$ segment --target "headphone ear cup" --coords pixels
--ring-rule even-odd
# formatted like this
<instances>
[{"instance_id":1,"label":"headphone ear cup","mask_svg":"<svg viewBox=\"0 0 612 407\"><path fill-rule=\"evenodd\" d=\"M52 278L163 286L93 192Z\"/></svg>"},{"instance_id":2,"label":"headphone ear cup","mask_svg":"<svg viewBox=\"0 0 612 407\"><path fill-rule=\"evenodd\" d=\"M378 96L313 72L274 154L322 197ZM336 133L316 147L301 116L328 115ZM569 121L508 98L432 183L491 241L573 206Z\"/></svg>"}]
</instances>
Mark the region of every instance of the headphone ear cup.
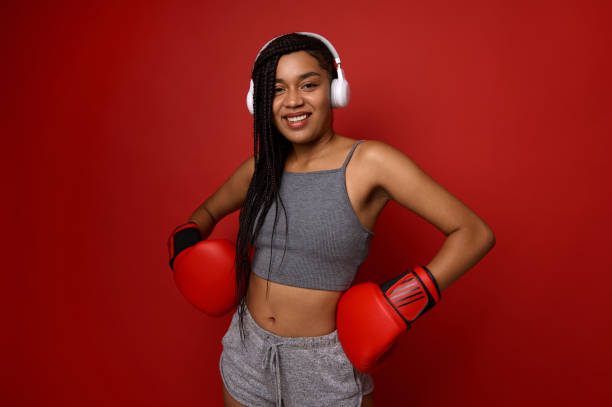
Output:
<instances>
[{"instance_id":1,"label":"headphone ear cup","mask_svg":"<svg viewBox=\"0 0 612 407\"><path fill-rule=\"evenodd\" d=\"M254 86L252 78L250 81L250 85L249 90L247 94L246 101L249 112L253 115L254 113L254 96L253 98L254 90Z\"/></svg>"},{"instance_id":2,"label":"headphone ear cup","mask_svg":"<svg viewBox=\"0 0 612 407\"><path fill-rule=\"evenodd\" d=\"M331 101L332 107L347 107L350 97L350 90L348 82L344 79L337 78L333 80L331 86Z\"/></svg>"}]
</instances>

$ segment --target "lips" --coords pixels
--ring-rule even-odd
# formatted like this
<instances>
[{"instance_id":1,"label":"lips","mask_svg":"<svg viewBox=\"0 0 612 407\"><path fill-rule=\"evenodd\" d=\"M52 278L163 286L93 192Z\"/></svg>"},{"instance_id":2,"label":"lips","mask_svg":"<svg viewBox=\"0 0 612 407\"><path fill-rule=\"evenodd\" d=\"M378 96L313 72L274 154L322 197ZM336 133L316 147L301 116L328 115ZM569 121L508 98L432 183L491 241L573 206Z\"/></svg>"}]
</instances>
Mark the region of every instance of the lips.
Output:
<instances>
[{"instance_id":1,"label":"lips","mask_svg":"<svg viewBox=\"0 0 612 407\"><path fill-rule=\"evenodd\" d=\"M306 125L312 113L306 112L297 112L295 113L291 113L283 116L283 120L288 127L293 128L300 128Z\"/></svg>"}]
</instances>

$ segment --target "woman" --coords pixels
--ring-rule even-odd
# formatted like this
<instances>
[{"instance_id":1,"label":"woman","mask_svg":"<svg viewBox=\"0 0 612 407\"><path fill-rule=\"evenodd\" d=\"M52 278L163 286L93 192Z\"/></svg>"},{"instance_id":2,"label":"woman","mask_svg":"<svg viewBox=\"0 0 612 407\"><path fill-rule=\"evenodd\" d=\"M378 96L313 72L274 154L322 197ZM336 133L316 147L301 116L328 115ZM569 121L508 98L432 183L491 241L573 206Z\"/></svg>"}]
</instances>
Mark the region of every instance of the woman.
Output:
<instances>
[{"instance_id":1,"label":"woman","mask_svg":"<svg viewBox=\"0 0 612 407\"><path fill-rule=\"evenodd\" d=\"M350 364L338 340L336 328L336 309L343 292L350 286L360 264L365 260L378 216L388 202L393 200L427 220L448 236L442 248L427 266L442 291L479 261L494 245L494 233L475 213L430 178L400 151L382 142L371 140L359 141L336 134L333 129L333 107L346 104L349 95L332 94L332 81L339 78L334 66L333 49L313 33L294 33L275 38L260 51L253 68L254 155L242 163L222 186L193 213L190 219L206 240L219 220L241 207L236 256L236 293L240 304L223 339L223 351L220 361L225 406L278 405L296 405L373 406L371 375L360 373Z\"/></svg>"}]
</instances>

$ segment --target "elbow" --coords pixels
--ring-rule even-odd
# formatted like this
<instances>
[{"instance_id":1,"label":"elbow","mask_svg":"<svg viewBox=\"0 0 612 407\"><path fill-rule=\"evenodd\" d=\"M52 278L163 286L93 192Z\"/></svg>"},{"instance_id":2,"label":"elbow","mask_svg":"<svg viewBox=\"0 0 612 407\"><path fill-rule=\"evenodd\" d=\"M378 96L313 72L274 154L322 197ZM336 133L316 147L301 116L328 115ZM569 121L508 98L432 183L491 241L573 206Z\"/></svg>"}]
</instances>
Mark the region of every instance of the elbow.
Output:
<instances>
[{"instance_id":1,"label":"elbow","mask_svg":"<svg viewBox=\"0 0 612 407\"><path fill-rule=\"evenodd\" d=\"M496 238L494 233L492 229L486 224L484 224L481 228L481 232L480 232L482 240L484 241L488 250L490 250L495 246L496 242Z\"/></svg>"},{"instance_id":2,"label":"elbow","mask_svg":"<svg viewBox=\"0 0 612 407\"><path fill-rule=\"evenodd\" d=\"M495 234L491 228L484 222L480 221L464 228L463 229L470 235L473 242L483 249L487 251L491 250L495 246L496 242Z\"/></svg>"},{"instance_id":3,"label":"elbow","mask_svg":"<svg viewBox=\"0 0 612 407\"><path fill-rule=\"evenodd\" d=\"M490 250L495 246L496 242L495 236L491 231L491 235L489 241L489 249L487 250Z\"/></svg>"}]
</instances>

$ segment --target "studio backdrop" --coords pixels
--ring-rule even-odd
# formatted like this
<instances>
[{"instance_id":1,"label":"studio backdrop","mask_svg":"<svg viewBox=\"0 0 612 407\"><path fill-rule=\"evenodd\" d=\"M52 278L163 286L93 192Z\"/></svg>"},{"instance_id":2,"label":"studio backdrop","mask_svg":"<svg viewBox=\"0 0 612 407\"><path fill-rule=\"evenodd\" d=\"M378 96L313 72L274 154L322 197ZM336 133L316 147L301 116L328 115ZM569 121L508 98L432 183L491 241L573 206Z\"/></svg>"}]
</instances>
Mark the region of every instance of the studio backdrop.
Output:
<instances>
[{"instance_id":1,"label":"studio backdrop","mask_svg":"<svg viewBox=\"0 0 612 407\"><path fill-rule=\"evenodd\" d=\"M611 84L609 9L605 2L555 1L418 1L376 2L312 0L306 3L171 1L139 2L9 2L2 13L4 35L3 210L5 214L1 404L8 406L222 406L219 364L222 338L231 316L215 319L201 313L180 295L168 266L167 237L253 153L252 117L244 104L253 62L260 47L275 36L298 30L323 34L338 49L351 90L350 105L334 112L335 132L349 138L382 140L401 151L484 219L496 233L496 247L478 264L443 293L442 301L402 335L386 368L374 372L376 406L480 406L601 405L610 398L611 360L609 232L611 228L609 175ZM392 201L379 217L369 255L354 282L382 282L404 270L429 262L445 240L440 230ZM210 238L237 239L237 211L218 224Z\"/></svg>"}]
</instances>

